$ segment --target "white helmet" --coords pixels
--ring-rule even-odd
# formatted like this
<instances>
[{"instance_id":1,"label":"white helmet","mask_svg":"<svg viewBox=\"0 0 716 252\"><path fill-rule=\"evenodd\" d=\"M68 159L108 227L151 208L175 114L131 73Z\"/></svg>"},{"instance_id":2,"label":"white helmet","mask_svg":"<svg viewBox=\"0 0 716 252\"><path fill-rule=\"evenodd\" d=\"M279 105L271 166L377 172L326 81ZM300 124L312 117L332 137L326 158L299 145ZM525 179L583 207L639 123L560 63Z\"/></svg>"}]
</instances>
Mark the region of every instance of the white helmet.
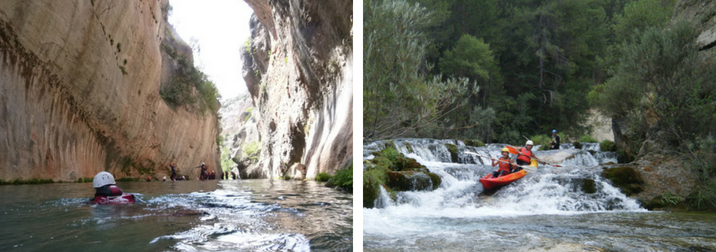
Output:
<instances>
[{"instance_id":1,"label":"white helmet","mask_svg":"<svg viewBox=\"0 0 716 252\"><path fill-rule=\"evenodd\" d=\"M529 140L528 140L525 145L534 145L533 141Z\"/></svg>"},{"instance_id":2,"label":"white helmet","mask_svg":"<svg viewBox=\"0 0 716 252\"><path fill-rule=\"evenodd\" d=\"M115 180L112 174L108 172L104 171L99 173L94 177L93 182L93 187L95 188L99 188L103 186L112 184L116 184Z\"/></svg>"}]
</instances>

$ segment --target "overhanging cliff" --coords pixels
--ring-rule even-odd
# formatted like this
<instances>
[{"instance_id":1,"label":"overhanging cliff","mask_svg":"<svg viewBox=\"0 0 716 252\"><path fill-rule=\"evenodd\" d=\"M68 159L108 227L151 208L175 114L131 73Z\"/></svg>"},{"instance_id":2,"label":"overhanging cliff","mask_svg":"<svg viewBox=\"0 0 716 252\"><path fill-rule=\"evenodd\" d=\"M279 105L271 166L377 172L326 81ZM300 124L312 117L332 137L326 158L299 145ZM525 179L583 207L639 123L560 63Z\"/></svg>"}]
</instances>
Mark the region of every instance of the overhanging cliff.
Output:
<instances>
[{"instance_id":1,"label":"overhanging cliff","mask_svg":"<svg viewBox=\"0 0 716 252\"><path fill-rule=\"evenodd\" d=\"M39 178L68 181L93 176L100 171L110 171L118 177L144 175L165 175L169 162L175 162L180 173L195 177L199 170L192 168L203 162L218 167L217 122L214 113L202 113L180 106L170 107L160 96L161 83L171 75L177 59L167 56L166 48L161 46L167 35L172 33L166 22L167 0L153 1L114 1L102 0L80 1L40 1L6 0L0 3L0 180ZM192 51L179 43L174 43L173 51Z\"/></svg>"},{"instance_id":2,"label":"overhanging cliff","mask_svg":"<svg viewBox=\"0 0 716 252\"><path fill-rule=\"evenodd\" d=\"M315 0L276 1L260 0L245 0L255 10L250 23L252 35L242 56L244 63L243 74L255 108L252 113L260 139L256 142L244 141L235 158L239 165L239 171L242 178L274 178L284 176L299 177L305 174L306 178L313 178L320 172L334 173L336 169L349 164L352 156L352 97L352 1L336 0L321 1ZM250 161L244 148L260 145L260 157L254 162Z\"/></svg>"}]
</instances>

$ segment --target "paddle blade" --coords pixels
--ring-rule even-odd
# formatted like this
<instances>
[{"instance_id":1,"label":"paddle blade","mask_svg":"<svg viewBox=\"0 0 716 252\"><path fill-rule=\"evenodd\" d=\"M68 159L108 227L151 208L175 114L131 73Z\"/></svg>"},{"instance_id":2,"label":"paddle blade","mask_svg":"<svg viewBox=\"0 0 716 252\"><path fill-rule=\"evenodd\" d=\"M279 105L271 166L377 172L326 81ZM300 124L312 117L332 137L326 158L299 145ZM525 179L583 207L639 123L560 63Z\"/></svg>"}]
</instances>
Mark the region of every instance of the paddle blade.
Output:
<instances>
[{"instance_id":1,"label":"paddle blade","mask_svg":"<svg viewBox=\"0 0 716 252\"><path fill-rule=\"evenodd\" d=\"M506 145L506 147L511 154L518 154L519 152L513 147L508 145L507 147Z\"/></svg>"},{"instance_id":2,"label":"paddle blade","mask_svg":"<svg viewBox=\"0 0 716 252\"><path fill-rule=\"evenodd\" d=\"M528 166L519 166L521 167L528 172L533 173L537 171L537 168L536 167Z\"/></svg>"}]
</instances>

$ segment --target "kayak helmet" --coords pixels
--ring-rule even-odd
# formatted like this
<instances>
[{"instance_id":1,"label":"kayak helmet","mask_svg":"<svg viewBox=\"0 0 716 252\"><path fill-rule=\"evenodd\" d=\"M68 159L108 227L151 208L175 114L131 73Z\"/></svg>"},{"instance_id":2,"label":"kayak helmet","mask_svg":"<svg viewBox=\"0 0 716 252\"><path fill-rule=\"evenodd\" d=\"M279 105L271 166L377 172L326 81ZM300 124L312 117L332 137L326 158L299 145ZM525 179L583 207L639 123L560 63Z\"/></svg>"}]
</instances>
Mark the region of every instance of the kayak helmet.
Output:
<instances>
[{"instance_id":1,"label":"kayak helmet","mask_svg":"<svg viewBox=\"0 0 716 252\"><path fill-rule=\"evenodd\" d=\"M509 149L505 147L505 148L502 149L501 152L509 152Z\"/></svg>"},{"instance_id":2,"label":"kayak helmet","mask_svg":"<svg viewBox=\"0 0 716 252\"><path fill-rule=\"evenodd\" d=\"M534 145L533 141L529 140L528 140L525 145Z\"/></svg>"},{"instance_id":3,"label":"kayak helmet","mask_svg":"<svg viewBox=\"0 0 716 252\"><path fill-rule=\"evenodd\" d=\"M556 129L553 129L552 133L557 133Z\"/></svg>"},{"instance_id":4,"label":"kayak helmet","mask_svg":"<svg viewBox=\"0 0 716 252\"><path fill-rule=\"evenodd\" d=\"M93 180L93 187L95 188L99 188L103 186L112 184L116 184L115 180L112 174L108 172L104 171L102 171L95 176Z\"/></svg>"}]
</instances>

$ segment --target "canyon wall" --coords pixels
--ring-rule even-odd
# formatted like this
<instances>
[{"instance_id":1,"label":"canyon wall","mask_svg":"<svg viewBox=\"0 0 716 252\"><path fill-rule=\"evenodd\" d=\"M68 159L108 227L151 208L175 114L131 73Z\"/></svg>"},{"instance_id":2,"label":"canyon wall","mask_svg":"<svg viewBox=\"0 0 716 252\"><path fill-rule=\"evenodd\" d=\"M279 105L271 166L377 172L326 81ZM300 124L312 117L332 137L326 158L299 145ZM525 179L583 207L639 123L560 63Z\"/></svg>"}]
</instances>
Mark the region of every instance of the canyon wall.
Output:
<instances>
[{"instance_id":1,"label":"canyon wall","mask_svg":"<svg viewBox=\"0 0 716 252\"><path fill-rule=\"evenodd\" d=\"M283 176L313 178L320 172L334 173L338 168L350 165L352 156L352 103L353 99L352 74L352 1L336 0L292 0L288 1L246 0L254 11L250 24L252 36L242 55L244 63L243 74L255 108L250 119L256 121L255 130L259 132L257 141L243 141L233 158L239 165L239 172L242 178L275 178ZM260 147L259 159L250 159L252 153L245 151L256 144Z\"/></svg>"},{"instance_id":2,"label":"canyon wall","mask_svg":"<svg viewBox=\"0 0 716 252\"><path fill-rule=\"evenodd\" d=\"M151 1L134 0L120 1L97 0L58 1L50 0L2 0L0 4L0 180L40 178L69 181L84 177L92 177L100 171L109 171L117 177L147 175L160 176L167 175L168 164L172 162L176 164L180 174L196 178L199 172L195 167L204 162L218 168L217 117L210 112L200 113L180 107L171 107L158 95L161 84L176 68L177 60L166 53L165 49L191 54L191 49L174 36L166 21L167 0Z\"/></svg>"}]
</instances>

